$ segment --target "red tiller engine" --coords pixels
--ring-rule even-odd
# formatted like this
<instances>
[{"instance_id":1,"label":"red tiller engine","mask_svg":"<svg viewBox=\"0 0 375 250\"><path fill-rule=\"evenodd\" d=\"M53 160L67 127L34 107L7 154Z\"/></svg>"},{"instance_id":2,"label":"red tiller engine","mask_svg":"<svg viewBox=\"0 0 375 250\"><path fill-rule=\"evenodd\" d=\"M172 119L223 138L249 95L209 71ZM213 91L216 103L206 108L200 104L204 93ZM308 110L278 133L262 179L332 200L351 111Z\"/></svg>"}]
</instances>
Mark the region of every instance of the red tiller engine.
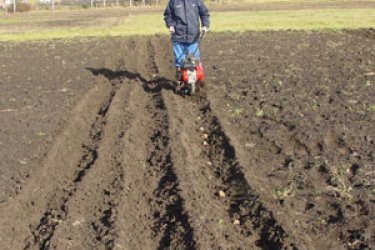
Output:
<instances>
[{"instance_id":1,"label":"red tiller engine","mask_svg":"<svg viewBox=\"0 0 375 250\"><path fill-rule=\"evenodd\" d=\"M206 29L202 31L199 37L198 43L194 52L189 51L188 49L183 52L186 56L182 61L180 70L178 73L178 80L174 86L175 93L186 95L194 95L197 89L204 86L204 71L202 63L195 56L205 35L207 30Z\"/></svg>"},{"instance_id":2,"label":"red tiller engine","mask_svg":"<svg viewBox=\"0 0 375 250\"><path fill-rule=\"evenodd\" d=\"M202 84L204 80L204 72L202 63L198 60L192 55L190 54L183 60L181 68L180 81L180 86L178 86L178 91L182 91L182 94L185 94L194 95L196 91L196 88L199 88Z\"/></svg>"},{"instance_id":3,"label":"red tiller engine","mask_svg":"<svg viewBox=\"0 0 375 250\"><path fill-rule=\"evenodd\" d=\"M188 68L182 68L181 71L181 81L188 83L193 81L197 82L201 82L204 81L204 73L203 66L201 62L199 62L194 69Z\"/></svg>"}]
</instances>

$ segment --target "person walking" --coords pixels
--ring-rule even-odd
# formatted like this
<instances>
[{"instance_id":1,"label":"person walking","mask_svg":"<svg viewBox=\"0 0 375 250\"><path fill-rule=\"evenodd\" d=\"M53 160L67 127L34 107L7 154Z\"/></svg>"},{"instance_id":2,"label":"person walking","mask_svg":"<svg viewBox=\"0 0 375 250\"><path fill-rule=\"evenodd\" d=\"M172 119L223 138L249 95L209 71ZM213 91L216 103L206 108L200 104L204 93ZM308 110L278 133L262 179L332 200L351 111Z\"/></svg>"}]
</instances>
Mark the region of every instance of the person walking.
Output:
<instances>
[{"instance_id":1,"label":"person walking","mask_svg":"<svg viewBox=\"0 0 375 250\"><path fill-rule=\"evenodd\" d=\"M179 79L181 63L185 58L185 51L191 53L195 53L195 57L200 61L199 41L201 33L201 26L202 28L202 32L208 32L210 25L210 14L207 7L202 0L169 0L169 1L164 12L164 20L166 25L170 32L173 44L173 49L175 58L176 76Z\"/></svg>"}]
</instances>

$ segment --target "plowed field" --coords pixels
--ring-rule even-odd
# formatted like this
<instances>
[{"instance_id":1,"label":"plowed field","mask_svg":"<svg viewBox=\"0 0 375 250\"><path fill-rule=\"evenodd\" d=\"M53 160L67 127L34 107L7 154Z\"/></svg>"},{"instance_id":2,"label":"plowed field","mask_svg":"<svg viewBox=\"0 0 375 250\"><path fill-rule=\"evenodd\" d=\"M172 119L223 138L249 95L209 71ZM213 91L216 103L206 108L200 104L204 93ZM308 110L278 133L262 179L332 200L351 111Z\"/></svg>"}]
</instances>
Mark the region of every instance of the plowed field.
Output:
<instances>
[{"instance_id":1,"label":"plowed field","mask_svg":"<svg viewBox=\"0 0 375 250\"><path fill-rule=\"evenodd\" d=\"M0 240L2 249L373 249L375 241L375 30L333 32L252 32L239 35L210 35L202 45L203 61L207 75L206 86L195 96L182 97L173 93L174 72L170 41L166 36L100 39L65 43L60 41L1 44L0 119Z\"/></svg>"}]
</instances>

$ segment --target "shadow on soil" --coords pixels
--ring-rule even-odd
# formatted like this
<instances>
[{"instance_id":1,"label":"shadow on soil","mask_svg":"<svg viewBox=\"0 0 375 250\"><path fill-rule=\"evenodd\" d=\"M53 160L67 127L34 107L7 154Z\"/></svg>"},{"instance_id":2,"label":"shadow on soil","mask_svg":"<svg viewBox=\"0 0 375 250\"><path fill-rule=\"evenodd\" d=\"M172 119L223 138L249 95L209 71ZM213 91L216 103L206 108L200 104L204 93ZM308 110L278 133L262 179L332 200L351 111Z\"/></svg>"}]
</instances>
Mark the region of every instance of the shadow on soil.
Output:
<instances>
[{"instance_id":1,"label":"shadow on soil","mask_svg":"<svg viewBox=\"0 0 375 250\"><path fill-rule=\"evenodd\" d=\"M87 68L87 70L91 71L92 74L96 76L98 75L102 75L106 77L109 81L116 79L126 78L132 80L137 80L141 81L143 89L147 92L156 93L160 93L162 89L164 89L170 91L174 91L173 82L173 81L164 77L157 77L153 79L149 80L148 80L138 73L132 72L125 70L118 71L114 71L110 69L105 68L97 69L91 68Z\"/></svg>"}]
</instances>

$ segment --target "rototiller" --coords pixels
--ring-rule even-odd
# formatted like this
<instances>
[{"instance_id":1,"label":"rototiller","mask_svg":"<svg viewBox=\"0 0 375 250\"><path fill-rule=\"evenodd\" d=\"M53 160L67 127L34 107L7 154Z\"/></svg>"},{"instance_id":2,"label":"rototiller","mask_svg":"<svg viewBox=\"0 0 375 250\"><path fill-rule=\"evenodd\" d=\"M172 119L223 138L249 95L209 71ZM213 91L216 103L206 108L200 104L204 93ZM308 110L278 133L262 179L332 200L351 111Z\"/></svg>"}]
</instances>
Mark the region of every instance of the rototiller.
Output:
<instances>
[{"instance_id":1,"label":"rototiller","mask_svg":"<svg viewBox=\"0 0 375 250\"><path fill-rule=\"evenodd\" d=\"M204 76L204 71L202 63L195 56L196 53L204 37L205 33L202 33L199 39L198 44L196 49L193 53L189 53L189 51L185 49L185 58L182 60L181 65L180 73L178 75L178 80L175 85L175 92L179 94L186 95L194 95L199 88L203 86Z\"/></svg>"}]
</instances>

